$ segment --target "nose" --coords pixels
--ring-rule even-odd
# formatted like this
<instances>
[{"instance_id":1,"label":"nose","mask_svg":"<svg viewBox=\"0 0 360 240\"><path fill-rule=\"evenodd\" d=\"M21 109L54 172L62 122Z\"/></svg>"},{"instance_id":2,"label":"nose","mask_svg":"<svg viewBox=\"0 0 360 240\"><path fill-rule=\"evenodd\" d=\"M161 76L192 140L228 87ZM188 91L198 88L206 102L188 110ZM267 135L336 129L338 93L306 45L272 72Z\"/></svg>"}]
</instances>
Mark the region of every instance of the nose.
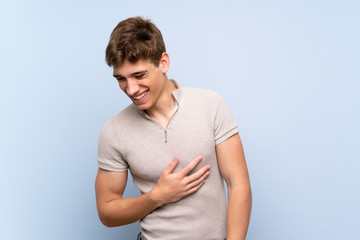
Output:
<instances>
[{"instance_id":1,"label":"nose","mask_svg":"<svg viewBox=\"0 0 360 240\"><path fill-rule=\"evenodd\" d=\"M136 94L139 90L139 85L136 80L128 79L127 84L126 90L127 94L131 96L132 95Z\"/></svg>"}]
</instances>

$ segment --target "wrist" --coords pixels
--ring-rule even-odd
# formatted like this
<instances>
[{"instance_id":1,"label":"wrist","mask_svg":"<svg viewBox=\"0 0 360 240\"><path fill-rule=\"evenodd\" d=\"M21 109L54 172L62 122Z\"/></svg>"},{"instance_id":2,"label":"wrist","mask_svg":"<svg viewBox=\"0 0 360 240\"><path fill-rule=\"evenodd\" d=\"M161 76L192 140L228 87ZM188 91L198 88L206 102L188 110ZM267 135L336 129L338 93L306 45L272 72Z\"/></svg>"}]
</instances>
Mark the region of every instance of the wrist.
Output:
<instances>
[{"instance_id":1,"label":"wrist","mask_svg":"<svg viewBox=\"0 0 360 240\"><path fill-rule=\"evenodd\" d=\"M153 189L148 192L148 197L155 203L156 207L159 207L167 203L161 196L161 194L156 185Z\"/></svg>"}]
</instances>

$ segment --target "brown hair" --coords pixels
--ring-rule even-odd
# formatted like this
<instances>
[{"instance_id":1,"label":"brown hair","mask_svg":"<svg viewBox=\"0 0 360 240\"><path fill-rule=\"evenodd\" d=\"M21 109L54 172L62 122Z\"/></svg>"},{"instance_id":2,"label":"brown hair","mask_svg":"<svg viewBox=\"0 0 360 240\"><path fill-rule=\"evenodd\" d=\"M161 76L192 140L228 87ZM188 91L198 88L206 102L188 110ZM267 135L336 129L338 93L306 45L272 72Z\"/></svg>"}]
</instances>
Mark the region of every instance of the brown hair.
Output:
<instances>
[{"instance_id":1,"label":"brown hair","mask_svg":"<svg viewBox=\"0 0 360 240\"><path fill-rule=\"evenodd\" d=\"M148 59L156 66L157 66L163 53L166 52L165 44L160 31L150 20L139 17L133 17L122 21L116 26L111 35L106 51L106 61L109 66L122 65L125 59L133 63L134 63L141 59L147 60Z\"/></svg>"}]
</instances>

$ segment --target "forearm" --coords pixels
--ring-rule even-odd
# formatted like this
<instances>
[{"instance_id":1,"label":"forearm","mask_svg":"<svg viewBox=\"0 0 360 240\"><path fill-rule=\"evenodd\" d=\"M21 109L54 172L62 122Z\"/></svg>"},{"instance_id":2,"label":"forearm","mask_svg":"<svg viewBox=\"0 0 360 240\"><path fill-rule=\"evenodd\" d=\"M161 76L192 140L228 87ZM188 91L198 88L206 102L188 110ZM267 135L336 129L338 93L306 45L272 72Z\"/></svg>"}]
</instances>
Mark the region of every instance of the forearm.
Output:
<instances>
[{"instance_id":1,"label":"forearm","mask_svg":"<svg viewBox=\"0 0 360 240\"><path fill-rule=\"evenodd\" d=\"M132 223L138 221L157 208L162 205L152 197L152 191L149 192L138 197L113 199L115 200L104 203L98 207L99 216L102 223L108 227L112 227L124 225Z\"/></svg>"},{"instance_id":2,"label":"forearm","mask_svg":"<svg viewBox=\"0 0 360 240\"><path fill-rule=\"evenodd\" d=\"M229 194L228 198L229 200L227 214L227 240L244 240L246 237L248 227L251 213L252 200L252 196L250 187L246 187L248 188L229 189Z\"/></svg>"},{"instance_id":3,"label":"forearm","mask_svg":"<svg viewBox=\"0 0 360 240\"><path fill-rule=\"evenodd\" d=\"M96 190L97 204L98 211L101 222L108 227L119 226L129 224L139 220L162 205L169 203L178 201L183 198L195 192L204 184L205 180L209 175L209 165L205 166L190 175L189 174L197 165L201 161L201 157L197 157L180 171L176 173L172 173L178 163L178 158L175 158L163 172L160 177L156 186L148 192L138 197L128 198L121 198L125 189L126 183L127 173L121 172L110 172L99 169L95 185Z\"/></svg>"}]
</instances>

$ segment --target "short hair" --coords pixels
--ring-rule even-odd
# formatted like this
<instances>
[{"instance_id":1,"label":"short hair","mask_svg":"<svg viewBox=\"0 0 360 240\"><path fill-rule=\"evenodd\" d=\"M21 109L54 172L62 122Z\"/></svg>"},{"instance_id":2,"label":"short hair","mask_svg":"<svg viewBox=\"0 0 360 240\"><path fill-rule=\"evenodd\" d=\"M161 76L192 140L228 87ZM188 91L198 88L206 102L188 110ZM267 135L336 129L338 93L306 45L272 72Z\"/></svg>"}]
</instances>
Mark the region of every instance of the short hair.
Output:
<instances>
[{"instance_id":1,"label":"short hair","mask_svg":"<svg viewBox=\"0 0 360 240\"><path fill-rule=\"evenodd\" d=\"M164 41L160 31L149 19L145 19L141 17L133 17L122 21L115 27L111 35L106 51L106 63L110 66L122 65L125 59L133 63L134 63L141 59L144 60L150 60L155 66L159 65L159 62L162 55L166 50Z\"/></svg>"}]
</instances>

